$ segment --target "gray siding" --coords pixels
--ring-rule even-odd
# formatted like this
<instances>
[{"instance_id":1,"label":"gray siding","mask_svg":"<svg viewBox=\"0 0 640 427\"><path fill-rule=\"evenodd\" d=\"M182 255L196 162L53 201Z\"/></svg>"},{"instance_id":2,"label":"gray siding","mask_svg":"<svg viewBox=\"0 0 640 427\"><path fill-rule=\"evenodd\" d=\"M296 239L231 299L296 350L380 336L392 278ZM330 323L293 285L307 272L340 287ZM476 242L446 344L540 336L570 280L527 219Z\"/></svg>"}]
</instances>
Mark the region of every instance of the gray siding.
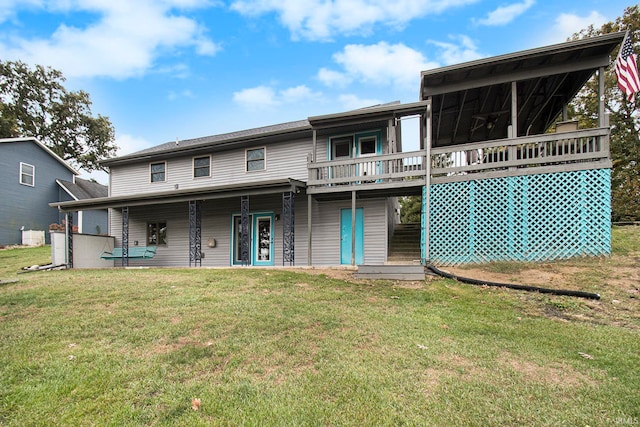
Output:
<instances>
[{"instance_id":1,"label":"gray siding","mask_svg":"<svg viewBox=\"0 0 640 427\"><path fill-rule=\"evenodd\" d=\"M312 234L312 262L314 266L340 266L340 209L351 208L351 200L345 201L314 202L313 209ZM386 262L387 252L387 204L386 199L369 199L367 200L357 200L356 207L363 208L364 216L364 264L382 264Z\"/></svg>"},{"instance_id":2,"label":"gray siding","mask_svg":"<svg viewBox=\"0 0 640 427\"><path fill-rule=\"evenodd\" d=\"M21 233L20 228L38 230L45 230L46 242L50 241L48 230L49 224L59 222L58 210L48 206L48 203L57 202L59 194L56 179L73 180L73 173L35 143L31 141L18 141L7 143L0 143L0 196L3 200L0 204L0 245L21 244ZM20 161L35 166L35 187L20 184Z\"/></svg>"},{"instance_id":3,"label":"gray siding","mask_svg":"<svg viewBox=\"0 0 640 427\"><path fill-rule=\"evenodd\" d=\"M165 266L189 266L189 231L188 202L175 204L146 207L130 207L129 212L129 243L131 247L137 239L140 246L146 245L146 222L167 222L167 245L158 247L156 255L153 259L139 261L130 260L130 265ZM210 200L202 202L202 239L204 258L201 266L231 266L231 229L232 215L240 213L240 198L219 200ZM306 196L295 199L295 231L296 265L307 265L307 223ZM250 198L250 212L270 212L282 216L282 200L280 194ZM282 220L274 222L274 258L276 266L281 266L283 257L283 237ZM122 245L122 227L121 210L111 210L111 235L116 237L116 246ZM209 248L207 244L208 239L216 239L216 248Z\"/></svg>"},{"instance_id":4,"label":"gray siding","mask_svg":"<svg viewBox=\"0 0 640 427\"><path fill-rule=\"evenodd\" d=\"M130 265L163 266L189 266L189 239L188 202L176 204L147 207L131 207L129 211L129 242L132 247L137 240L140 246L146 245L146 222L167 222L167 246L159 246L155 258L148 260L130 260ZM220 200L211 200L202 202L202 236L204 258L202 262L202 267L231 266L231 227L232 215L240 213L240 198ZM340 208L350 208L350 201L314 202L313 235L313 266L340 266ZM357 207L364 208L365 231L364 236L365 245L364 262L368 264L381 264L386 261L387 251L387 228L386 224L388 207L386 199L358 200ZM303 195L295 199L295 252L296 266L307 266L307 197ZM281 194L268 196L250 197L250 212L271 212L282 216ZM281 266L283 257L283 221L274 222L275 266ZM116 246L122 246L121 210L112 210L111 235L116 236ZM207 247L208 239L216 239L216 248Z\"/></svg>"},{"instance_id":5,"label":"gray siding","mask_svg":"<svg viewBox=\"0 0 640 427\"><path fill-rule=\"evenodd\" d=\"M169 191L177 188L183 189L242 183L251 184L262 181L291 178L307 182L308 175L306 162L308 153L312 150L312 140L299 140L272 144L266 146L266 171L245 172L245 149L241 149L212 153L212 172L211 177L193 178L193 156L178 157L167 160L166 175L166 182L150 183L149 162L130 165L112 167L110 171L110 196L118 196L163 191Z\"/></svg>"}]
</instances>

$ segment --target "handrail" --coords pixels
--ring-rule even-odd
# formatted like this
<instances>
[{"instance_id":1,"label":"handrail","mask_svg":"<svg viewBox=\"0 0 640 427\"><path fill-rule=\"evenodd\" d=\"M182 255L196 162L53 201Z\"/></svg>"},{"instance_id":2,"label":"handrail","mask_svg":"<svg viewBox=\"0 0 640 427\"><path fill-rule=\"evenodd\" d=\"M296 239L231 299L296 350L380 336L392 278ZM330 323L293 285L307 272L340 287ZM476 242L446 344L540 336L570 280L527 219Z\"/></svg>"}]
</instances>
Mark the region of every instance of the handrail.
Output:
<instances>
[{"instance_id":1,"label":"handrail","mask_svg":"<svg viewBox=\"0 0 640 427\"><path fill-rule=\"evenodd\" d=\"M610 167L609 148L609 127L589 129L512 138L433 148L431 152L431 175L434 183L438 182L467 180L503 176L526 175L533 173L543 173L577 169ZM335 191L346 186L357 186L362 189L367 188L393 187L418 185L426 177L426 151L412 151L374 156L315 162L308 161L308 179L307 186L312 192Z\"/></svg>"}]
</instances>

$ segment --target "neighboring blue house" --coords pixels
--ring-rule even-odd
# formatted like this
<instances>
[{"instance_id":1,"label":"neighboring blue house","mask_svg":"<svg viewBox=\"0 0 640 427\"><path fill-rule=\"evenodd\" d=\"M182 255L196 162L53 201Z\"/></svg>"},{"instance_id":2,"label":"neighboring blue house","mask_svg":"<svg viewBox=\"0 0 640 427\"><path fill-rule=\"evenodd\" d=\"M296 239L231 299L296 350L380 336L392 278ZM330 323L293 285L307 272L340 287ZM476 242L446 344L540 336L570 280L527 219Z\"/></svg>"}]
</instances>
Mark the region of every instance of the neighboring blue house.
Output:
<instances>
[{"instance_id":1,"label":"neighboring blue house","mask_svg":"<svg viewBox=\"0 0 640 427\"><path fill-rule=\"evenodd\" d=\"M74 182L58 179L56 181L59 186L59 196L58 201L62 202L67 201L78 201L108 196L108 187L92 180L87 180L75 177ZM74 220L74 225L78 226L78 232L84 234L104 234L108 233L108 209L100 209L102 210L79 211L77 216ZM60 212L60 220L64 219L64 214Z\"/></svg>"},{"instance_id":2,"label":"neighboring blue house","mask_svg":"<svg viewBox=\"0 0 640 427\"><path fill-rule=\"evenodd\" d=\"M67 196L61 199L61 186L56 181L74 183L78 172L52 151L34 137L0 139L0 199L0 245L22 244L22 230L44 230L46 243L50 242L48 230L50 224L60 222L60 215L57 209L49 206L49 203L79 199ZM106 220L101 219L99 223L102 231L106 229ZM89 232L95 232L95 226ZM83 227L90 227L84 223Z\"/></svg>"}]
</instances>

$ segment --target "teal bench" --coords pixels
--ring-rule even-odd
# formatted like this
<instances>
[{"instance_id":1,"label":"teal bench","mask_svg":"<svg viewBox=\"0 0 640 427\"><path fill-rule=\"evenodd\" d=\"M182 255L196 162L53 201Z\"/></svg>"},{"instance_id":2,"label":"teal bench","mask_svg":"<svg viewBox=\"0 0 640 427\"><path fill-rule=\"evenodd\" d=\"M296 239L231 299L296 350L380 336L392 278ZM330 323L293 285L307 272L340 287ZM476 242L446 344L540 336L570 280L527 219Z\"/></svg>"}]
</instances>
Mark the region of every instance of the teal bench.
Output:
<instances>
[{"instance_id":1,"label":"teal bench","mask_svg":"<svg viewBox=\"0 0 640 427\"><path fill-rule=\"evenodd\" d=\"M156 253L157 246L152 246L144 247L138 246L128 247L128 259L149 259L154 257ZM109 259L123 259L123 253L122 248L114 248L110 251L105 251L101 253L100 258L108 260Z\"/></svg>"}]
</instances>

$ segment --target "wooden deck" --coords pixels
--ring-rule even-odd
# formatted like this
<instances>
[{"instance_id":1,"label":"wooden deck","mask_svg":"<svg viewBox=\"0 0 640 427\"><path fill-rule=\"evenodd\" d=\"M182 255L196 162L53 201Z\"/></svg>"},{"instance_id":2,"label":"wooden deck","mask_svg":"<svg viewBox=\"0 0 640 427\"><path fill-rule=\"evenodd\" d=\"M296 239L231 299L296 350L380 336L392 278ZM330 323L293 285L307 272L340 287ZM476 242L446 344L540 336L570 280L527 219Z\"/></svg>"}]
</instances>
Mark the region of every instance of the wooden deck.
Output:
<instances>
[{"instance_id":1,"label":"wooden deck","mask_svg":"<svg viewBox=\"0 0 640 427\"><path fill-rule=\"evenodd\" d=\"M488 141L480 143L464 144L433 148L431 152L431 183L439 183L532 174L608 168L612 167L609 152L609 128L598 128ZM307 194L337 193L351 191L398 190L424 186L426 182L426 151L413 151L368 157L308 163Z\"/></svg>"}]
</instances>

